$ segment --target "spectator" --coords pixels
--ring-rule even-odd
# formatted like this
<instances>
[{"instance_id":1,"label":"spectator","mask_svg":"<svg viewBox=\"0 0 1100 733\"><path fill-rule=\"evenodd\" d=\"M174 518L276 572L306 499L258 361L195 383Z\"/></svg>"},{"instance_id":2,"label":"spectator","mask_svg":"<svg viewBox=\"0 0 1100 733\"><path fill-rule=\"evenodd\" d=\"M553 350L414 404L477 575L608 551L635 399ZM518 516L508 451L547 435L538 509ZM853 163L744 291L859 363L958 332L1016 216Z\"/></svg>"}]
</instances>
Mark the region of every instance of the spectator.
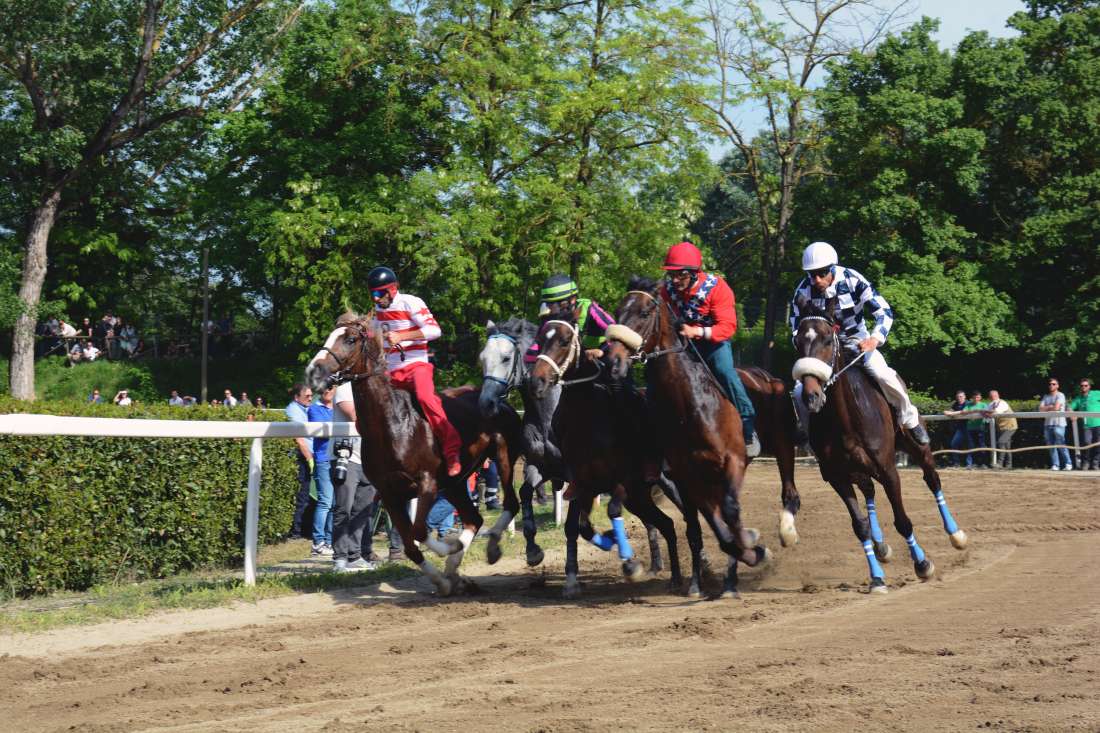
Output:
<instances>
[{"instance_id":1,"label":"spectator","mask_svg":"<svg viewBox=\"0 0 1100 733\"><path fill-rule=\"evenodd\" d=\"M114 404L119 406L128 407L132 405L132 401L128 394L128 391L124 389L119 391L113 399Z\"/></svg>"},{"instance_id":2,"label":"spectator","mask_svg":"<svg viewBox=\"0 0 1100 733\"><path fill-rule=\"evenodd\" d=\"M97 388L92 391L87 401L92 404L103 404L103 400L100 393L100 390Z\"/></svg>"},{"instance_id":3,"label":"spectator","mask_svg":"<svg viewBox=\"0 0 1100 733\"><path fill-rule=\"evenodd\" d=\"M197 403L197 399L192 396L183 396L184 407L194 407Z\"/></svg>"},{"instance_id":4,"label":"spectator","mask_svg":"<svg viewBox=\"0 0 1100 733\"><path fill-rule=\"evenodd\" d=\"M267 405L262 397L263 396L258 396L255 401L254 406L258 409L267 409Z\"/></svg>"},{"instance_id":5,"label":"spectator","mask_svg":"<svg viewBox=\"0 0 1100 733\"><path fill-rule=\"evenodd\" d=\"M242 391L239 398L238 403L240 406L247 407L253 407L252 403L248 397L247 392Z\"/></svg>"},{"instance_id":6,"label":"spectator","mask_svg":"<svg viewBox=\"0 0 1100 733\"><path fill-rule=\"evenodd\" d=\"M185 402L183 398L182 399L178 392L179 391L172 389L168 403L171 406L185 406Z\"/></svg>"},{"instance_id":7,"label":"spectator","mask_svg":"<svg viewBox=\"0 0 1100 733\"><path fill-rule=\"evenodd\" d=\"M331 510L333 502L333 485L330 475L330 467L329 438L313 438L312 443L314 462L313 478L316 488L317 499L314 511L311 556L321 556L332 557L334 553L332 545L332 521ZM332 407L335 388L331 387L323 391L318 402L309 406L307 413L309 422L331 423L333 419Z\"/></svg>"},{"instance_id":8,"label":"spectator","mask_svg":"<svg viewBox=\"0 0 1100 733\"><path fill-rule=\"evenodd\" d=\"M136 347L131 354L131 359L135 360L139 359L145 355L146 345L143 338L138 337Z\"/></svg>"},{"instance_id":9,"label":"spectator","mask_svg":"<svg viewBox=\"0 0 1100 733\"><path fill-rule=\"evenodd\" d=\"M127 357L133 358L138 346L138 339L136 331L130 323L122 324L122 319L119 319L119 324L116 331L119 347L122 353L125 353Z\"/></svg>"},{"instance_id":10,"label":"spectator","mask_svg":"<svg viewBox=\"0 0 1100 733\"><path fill-rule=\"evenodd\" d=\"M332 534L334 569L338 572L351 572L363 570L373 570L375 566L370 557L369 537L364 538L364 530L368 527L375 506L376 490L363 473L359 438L335 439L330 444L333 450L347 451L347 474L343 481L334 481L334 498L332 512ZM344 383L334 391L333 420L337 422L355 422L356 416L350 383ZM368 555L362 554L365 543ZM261 398L257 397L257 407L261 402Z\"/></svg>"},{"instance_id":11,"label":"spectator","mask_svg":"<svg viewBox=\"0 0 1100 733\"><path fill-rule=\"evenodd\" d=\"M426 523L429 533L434 530L437 532L437 536L442 540L454 526L455 520L455 507L440 492L435 502L429 511L426 519Z\"/></svg>"},{"instance_id":12,"label":"spectator","mask_svg":"<svg viewBox=\"0 0 1100 733\"><path fill-rule=\"evenodd\" d=\"M93 326L89 318L85 317L82 321L81 329L78 332L79 335L89 338L93 338Z\"/></svg>"},{"instance_id":13,"label":"spectator","mask_svg":"<svg viewBox=\"0 0 1100 733\"><path fill-rule=\"evenodd\" d=\"M1081 378L1079 385L1079 394L1075 397L1070 405L1070 410L1078 412L1100 412L1100 393L1091 391L1092 383L1089 378ZM1079 436L1082 445L1089 446L1100 442L1100 417L1081 417L1083 429ZM1078 466L1079 470L1100 470L1100 445L1096 445L1085 450Z\"/></svg>"},{"instance_id":14,"label":"spectator","mask_svg":"<svg viewBox=\"0 0 1100 733\"><path fill-rule=\"evenodd\" d=\"M985 420L980 417L966 421L966 426L972 448L988 448ZM980 413L987 408L987 404L982 399L981 391L976 389L971 391L967 406L964 411ZM991 465L988 454L978 451L973 464L978 466Z\"/></svg>"},{"instance_id":15,"label":"spectator","mask_svg":"<svg viewBox=\"0 0 1100 733\"><path fill-rule=\"evenodd\" d=\"M83 360L83 348L79 340L73 340L66 351L69 365L71 366Z\"/></svg>"},{"instance_id":16,"label":"spectator","mask_svg":"<svg viewBox=\"0 0 1100 733\"><path fill-rule=\"evenodd\" d=\"M296 438L297 448L296 454L298 465L298 489L289 539L306 539L306 516L310 508L311 499L310 488L314 459L310 438ZM308 423L308 409L312 400L312 390L304 384L296 383L290 391L291 399L284 411L290 421L300 423Z\"/></svg>"},{"instance_id":17,"label":"spectator","mask_svg":"<svg viewBox=\"0 0 1100 733\"><path fill-rule=\"evenodd\" d=\"M210 406L214 407L218 407L221 405L220 401L215 398L216 399L211 399L210 403Z\"/></svg>"},{"instance_id":18,"label":"spectator","mask_svg":"<svg viewBox=\"0 0 1100 733\"><path fill-rule=\"evenodd\" d=\"M1011 450L1012 437L1018 428L1018 423L1015 417L996 417L1000 414L1013 412L1012 406L1000 398L999 391L990 389L990 401L983 414L988 418L995 417L997 441L996 447L1000 454L994 453L992 465L1007 468L1012 468L1012 454L1007 451Z\"/></svg>"},{"instance_id":19,"label":"spectator","mask_svg":"<svg viewBox=\"0 0 1100 733\"><path fill-rule=\"evenodd\" d=\"M58 336L59 334L62 338L69 339L78 336L78 331L73 326L62 319L59 319Z\"/></svg>"},{"instance_id":20,"label":"spectator","mask_svg":"<svg viewBox=\"0 0 1100 733\"><path fill-rule=\"evenodd\" d=\"M108 349L107 341L108 335L111 330L111 325L108 315L104 315L93 327L93 337L96 344L100 349Z\"/></svg>"},{"instance_id":21,"label":"spectator","mask_svg":"<svg viewBox=\"0 0 1100 733\"><path fill-rule=\"evenodd\" d=\"M486 510L497 510L501 508L499 500L499 493L500 483L499 472L496 463L493 459L487 459L483 465L482 469L479 473L479 478L484 481L485 489L484 493Z\"/></svg>"},{"instance_id":22,"label":"spectator","mask_svg":"<svg viewBox=\"0 0 1100 733\"><path fill-rule=\"evenodd\" d=\"M952 427L953 431L949 446L951 450L960 451L964 450L968 451L972 448L966 422L961 420L952 420ZM964 391L958 390L955 396L955 400L948 410L943 411L945 416L953 417L961 415L965 412L968 405ZM966 467L973 467L973 455L969 453L961 454L966 457L964 460L960 454L952 454L947 457L949 466L957 467L965 460Z\"/></svg>"},{"instance_id":23,"label":"spectator","mask_svg":"<svg viewBox=\"0 0 1100 733\"><path fill-rule=\"evenodd\" d=\"M1051 446L1050 450L1051 470L1073 470L1068 449L1064 447L1056 448L1056 446L1065 444L1066 417L1045 417L1044 424L1044 432L1047 445ZM1063 412L1066 408L1066 400L1064 394L1059 391L1059 381L1052 376L1048 381L1048 394L1043 397L1040 403L1039 410L1045 412Z\"/></svg>"},{"instance_id":24,"label":"spectator","mask_svg":"<svg viewBox=\"0 0 1100 733\"><path fill-rule=\"evenodd\" d=\"M101 353L99 349L95 347L94 342L90 339L86 341L86 342L83 348L83 360L89 362L94 361L99 357Z\"/></svg>"},{"instance_id":25,"label":"spectator","mask_svg":"<svg viewBox=\"0 0 1100 733\"><path fill-rule=\"evenodd\" d=\"M233 395L230 389L224 389L224 396L223 405L226 407L236 407L238 403L237 399Z\"/></svg>"}]
</instances>

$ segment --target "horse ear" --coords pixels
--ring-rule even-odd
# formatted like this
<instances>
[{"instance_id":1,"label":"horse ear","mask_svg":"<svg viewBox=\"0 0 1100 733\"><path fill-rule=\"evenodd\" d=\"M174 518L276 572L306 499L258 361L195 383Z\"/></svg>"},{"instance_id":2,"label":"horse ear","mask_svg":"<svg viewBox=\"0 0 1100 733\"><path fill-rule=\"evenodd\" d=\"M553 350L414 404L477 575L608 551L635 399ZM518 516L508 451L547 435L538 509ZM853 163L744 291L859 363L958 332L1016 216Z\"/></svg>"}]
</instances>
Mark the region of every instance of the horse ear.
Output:
<instances>
[{"instance_id":1,"label":"horse ear","mask_svg":"<svg viewBox=\"0 0 1100 733\"><path fill-rule=\"evenodd\" d=\"M491 319L486 322L486 335L492 335L497 334L499 331L494 321L493 322Z\"/></svg>"},{"instance_id":2,"label":"horse ear","mask_svg":"<svg viewBox=\"0 0 1100 733\"><path fill-rule=\"evenodd\" d=\"M801 312L813 311L815 310L810 299L803 294L796 295L795 304Z\"/></svg>"}]
</instances>

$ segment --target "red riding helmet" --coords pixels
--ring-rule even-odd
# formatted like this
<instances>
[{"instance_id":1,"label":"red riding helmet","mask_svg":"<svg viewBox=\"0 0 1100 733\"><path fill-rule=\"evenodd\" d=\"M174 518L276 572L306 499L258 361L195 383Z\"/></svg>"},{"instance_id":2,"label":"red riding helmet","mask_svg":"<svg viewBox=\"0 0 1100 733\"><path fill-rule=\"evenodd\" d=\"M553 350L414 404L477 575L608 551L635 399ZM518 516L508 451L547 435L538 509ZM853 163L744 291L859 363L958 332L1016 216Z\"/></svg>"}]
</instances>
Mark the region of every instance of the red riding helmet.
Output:
<instances>
[{"instance_id":1,"label":"red riding helmet","mask_svg":"<svg viewBox=\"0 0 1100 733\"><path fill-rule=\"evenodd\" d=\"M662 269L668 271L691 270L702 270L702 255L698 248L690 242L685 241L674 245L668 250Z\"/></svg>"}]
</instances>

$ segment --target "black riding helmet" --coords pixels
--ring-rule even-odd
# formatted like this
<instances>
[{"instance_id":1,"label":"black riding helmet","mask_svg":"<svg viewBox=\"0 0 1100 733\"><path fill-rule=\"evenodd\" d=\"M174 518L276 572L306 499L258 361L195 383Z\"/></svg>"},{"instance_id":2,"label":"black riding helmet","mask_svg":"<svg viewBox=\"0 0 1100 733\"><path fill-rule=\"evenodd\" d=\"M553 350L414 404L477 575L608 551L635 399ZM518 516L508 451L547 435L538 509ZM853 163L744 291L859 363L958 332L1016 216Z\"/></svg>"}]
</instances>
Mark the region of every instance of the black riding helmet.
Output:
<instances>
[{"instance_id":1,"label":"black riding helmet","mask_svg":"<svg viewBox=\"0 0 1100 733\"><path fill-rule=\"evenodd\" d=\"M544 281L540 292L541 300L547 303L553 303L566 300L571 297L578 295L579 290L577 285L573 279L569 276L564 274L553 274Z\"/></svg>"},{"instance_id":2,"label":"black riding helmet","mask_svg":"<svg viewBox=\"0 0 1100 733\"><path fill-rule=\"evenodd\" d=\"M384 266L379 266L372 269L367 275L368 287L371 290L379 290L392 286L396 287L398 283L397 276L393 270Z\"/></svg>"}]
</instances>

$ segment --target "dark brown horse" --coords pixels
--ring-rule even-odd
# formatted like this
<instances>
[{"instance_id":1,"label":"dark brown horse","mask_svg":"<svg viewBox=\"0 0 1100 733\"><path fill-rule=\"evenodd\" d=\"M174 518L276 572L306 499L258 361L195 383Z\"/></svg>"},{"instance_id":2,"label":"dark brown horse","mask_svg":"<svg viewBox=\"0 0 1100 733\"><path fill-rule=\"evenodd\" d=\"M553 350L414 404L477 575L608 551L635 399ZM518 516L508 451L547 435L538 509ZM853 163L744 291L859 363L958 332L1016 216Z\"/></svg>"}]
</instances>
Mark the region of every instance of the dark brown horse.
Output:
<instances>
[{"instance_id":1,"label":"dark brown horse","mask_svg":"<svg viewBox=\"0 0 1100 733\"><path fill-rule=\"evenodd\" d=\"M678 337L676 318L671 308L659 297L657 283L647 278L634 278L616 313L617 326L608 332L608 357L616 377L625 375L634 359L645 359L650 411L683 505L689 545L692 551L692 579L689 594L699 595L702 570L702 536L697 514L700 510L729 558L723 597L737 597L737 561L754 567L767 557L767 551L759 542L759 532L743 527L739 497L748 461L739 413L702 362L690 357L691 344Z\"/></svg>"},{"instance_id":2,"label":"dark brown horse","mask_svg":"<svg viewBox=\"0 0 1100 733\"><path fill-rule=\"evenodd\" d=\"M440 446L411 393L393 388L388 374L381 330L374 329L370 318L347 315L337 321L337 326L305 370L308 383L316 390L351 380L357 416L356 427L362 438L363 472L380 493L384 505L402 537L406 554L434 582L440 595L447 596L464 582L457 574L458 565L483 522L466 489L465 479L491 454L498 461L505 498L504 507L513 517L519 508L512 482L513 463L520 440L521 421L515 411L505 405L490 422L482 418L478 409L478 395L475 389L442 394L443 409L463 440L463 473L450 479L445 472ZM441 485L447 498L458 510L463 527L460 537L441 541L428 535L426 518ZM415 541L422 542L447 560L444 575L424 557ZM497 543L507 519L490 529L490 543ZM405 503L418 498L415 520L410 522Z\"/></svg>"},{"instance_id":3,"label":"dark brown horse","mask_svg":"<svg viewBox=\"0 0 1100 733\"><path fill-rule=\"evenodd\" d=\"M840 327L835 318L836 298L827 301L824 313L817 309L807 300L799 305L803 316L795 336L795 347L799 358L794 365L793 376L802 383L802 397L810 411L809 437L823 477L839 494L849 512L854 532L861 542L869 565L871 592L886 593L886 583L880 561L889 558L889 546L884 543L875 517L873 480L882 485L893 509L895 529L907 542L917 575L924 580L934 575L934 564L917 542L902 500L900 479L895 464L895 448L901 448L922 468L924 480L936 499L945 530L956 549L962 549L967 543L966 534L958 527L947 506L929 446L919 443L905 430L901 429L888 402L876 383L855 361L863 356L841 348ZM868 516L863 515L852 484L860 488L868 505Z\"/></svg>"},{"instance_id":4,"label":"dark brown horse","mask_svg":"<svg viewBox=\"0 0 1100 733\"><path fill-rule=\"evenodd\" d=\"M628 542L621 513L623 504L649 527L656 527L668 544L672 587L678 592L682 585L674 523L653 502L650 485L644 476L646 459L654 455L644 431L648 422L644 398L626 383L613 383L601 361L586 358L575 323L567 320L549 320L543 324L536 339L540 354L527 379L534 400L542 399L554 386L561 385L561 397L551 423L575 497L570 501L566 524L567 547L565 597L579 596L577 541L579 535L606 551L617 545L626 578L638 579L644 570ZM610 534L596 534L588 520L594 499L602 493L609 493L608 515L613 525Z\"/></svg>"}]
</instances>

